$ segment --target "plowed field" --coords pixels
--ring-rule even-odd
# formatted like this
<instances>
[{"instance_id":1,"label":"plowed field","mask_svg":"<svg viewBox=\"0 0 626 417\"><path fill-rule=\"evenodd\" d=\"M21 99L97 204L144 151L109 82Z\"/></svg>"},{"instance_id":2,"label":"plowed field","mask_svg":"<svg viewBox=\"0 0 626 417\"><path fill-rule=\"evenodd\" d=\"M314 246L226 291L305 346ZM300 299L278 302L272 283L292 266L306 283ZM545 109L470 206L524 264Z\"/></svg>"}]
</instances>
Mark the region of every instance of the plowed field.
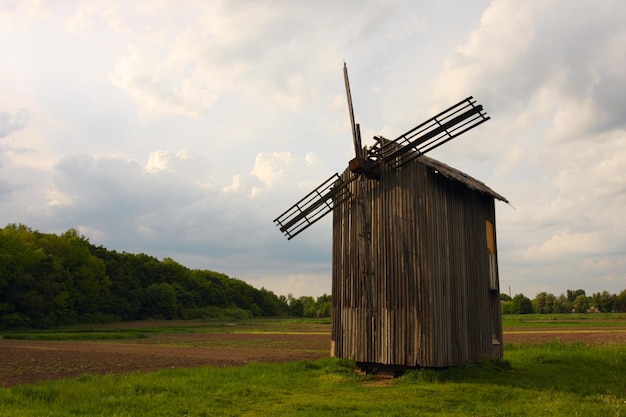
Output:
<instances>
[{"instance_id":1,"label":"plowed field","mask_svg":"<svg viewBox=\"0 0 626 417\"><path fill-rule=\"evenodd\" d=\"M151 371L160 369L207 366L232 366L255 362L271 362L305 360L313 360L328 357L330 342L330 325L314 325L280 331L253 331L246 329L239 331L181 332L148 334L147 338L117 341L40 341L0 339L0 385L4 387L52 379L58 379L86 374L120 374L138 371ZM542 328L505 329L504 343L540 343L557 340L565 343L582 342L591 344L614 343L626 343L626 327L573 328L550 330Z\"/></svg>"}]
</instances>

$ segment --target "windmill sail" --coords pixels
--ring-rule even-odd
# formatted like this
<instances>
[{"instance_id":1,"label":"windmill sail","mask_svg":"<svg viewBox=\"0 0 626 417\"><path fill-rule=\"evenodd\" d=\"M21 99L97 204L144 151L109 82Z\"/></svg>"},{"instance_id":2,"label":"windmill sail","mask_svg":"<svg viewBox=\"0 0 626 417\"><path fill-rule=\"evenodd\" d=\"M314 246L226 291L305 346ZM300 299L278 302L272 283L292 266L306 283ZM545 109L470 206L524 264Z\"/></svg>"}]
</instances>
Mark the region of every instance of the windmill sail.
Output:
<instances>
[{"instance_id":1,"label":"windmill sail","mask_svg":"<svg viewBox=\"0 0 626 417\"><path fill-rule=\"evenodd\" d=\"M375 165L386 163L393 167L398 167L443 144L490 119L484 111L482 105L478 105L474 99L470 96L410 130L389 143L384 144L380 140L368 153L369 159L375 161Z\"/></svg>"},{"instance_id":2,"label":"windmill sail","mask_svg":"<svg viewBox=\"0 0 626 417\"><path fill-rule=\"evenodd\" d=\"M346 63L344 61L344 66L343 70L344 74L344 80L346 92L348 107L353 138L353 142L355 151L355 157L359 157L361 153L361 147L362 149L360 133L358 124L355 124L353 105Z\"/></svg>"},{"instance_id":3,"label":"windmill sail","mask_svg":"<svg viewBox=\"0 0 626 417\"><path fill-rule=\"evenodd\" d=\"M379 136L375 145L367 151L362 148L359 124L355 124L353 106L346 63L344 61L344 78L355 153L355 158L349 161L348 169L354 175L344 182L336 173L279 216L274 221L284 235L291 239L332 211L334 207L352 197L348 184L360 177L364 177L371 180L380 180L380 164L386 164L394 168L401 166L490 119L481 106L470 96L410 130L390 142Z\"/></svg>"},{"instance_id":4,"label":"windmill sail","mask_svg":"<svg viewBox=\"0 0 626 417\"><path fill-rule=\"evenodd\" d=\"M362 175L370 179L378 180L378 167L384 163L394 168L401 166L490 119L484 111L482 105L478 105L472 97L468 97L396 138L393 142L378 138L377 142L367 153L367 160L358 156L349 162L349 168L355 175L346 181L342 181L337 173L332 176L274 220L282 233L291 239L332 211L334 206L352 197L347 185ZM355 141L355 151L360 144L359 124L353 124L353 137ZM349 96L349 84L346 77L346 87ZM351 101L349 97L349 106L351 111Z\"/></svg>"},{"instance_id":5,"label":"windmill sail","mask_svg":"<svg viewBox=\"0 0 626 417\"><path fill-rule=\"evenodd\" d=\"M357 177L346 181L342 181L338 174L334 174L315 189L275 219L274 220L282 233L291 239L332 211L335 204L340 204L352 196L347 186L351 182Z\"/></svg>"}]
</instances>

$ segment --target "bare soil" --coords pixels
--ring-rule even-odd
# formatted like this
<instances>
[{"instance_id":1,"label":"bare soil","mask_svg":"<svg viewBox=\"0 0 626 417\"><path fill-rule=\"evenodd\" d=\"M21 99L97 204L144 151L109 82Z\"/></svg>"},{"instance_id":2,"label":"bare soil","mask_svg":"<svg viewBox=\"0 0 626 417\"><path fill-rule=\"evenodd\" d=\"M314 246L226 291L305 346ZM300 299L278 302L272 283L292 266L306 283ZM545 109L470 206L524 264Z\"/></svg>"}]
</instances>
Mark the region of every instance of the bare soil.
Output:
<instances>
[{"instance_id":1,"label":"bare soil","mask_svg":"<svg viewBox=\"0 0 626 417\"><path fill-rule=\"evenodd\" d=\"M329 356L330 336L329 331L317 331L290 329L289 332L232 333L226 332L205 333L157 334L144 339L100 342L0 340L0 388L47 380L67 378L85 374L122 374L140 371L150 371L168 368L186 368L208 366L218 367L242 365L253 362L277 362L320 359ZM626 343L626 328L569 328L565 330L547 330L543 328L505 331L504 343L541 343L557 340L565 343L580 342L591 344Z\"/></svg>"}]
</instances>

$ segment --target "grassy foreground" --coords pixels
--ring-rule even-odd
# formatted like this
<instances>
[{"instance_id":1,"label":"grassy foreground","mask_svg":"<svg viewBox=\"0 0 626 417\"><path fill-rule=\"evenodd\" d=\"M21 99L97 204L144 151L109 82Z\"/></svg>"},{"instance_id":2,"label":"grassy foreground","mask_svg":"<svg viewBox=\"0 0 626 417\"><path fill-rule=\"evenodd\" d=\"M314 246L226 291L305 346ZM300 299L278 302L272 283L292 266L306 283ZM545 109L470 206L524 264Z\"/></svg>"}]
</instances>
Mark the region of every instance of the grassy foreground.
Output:
<instances>
[{"instance_id":1,"label":"grassy foreground","mask_svg":"<svg viewBox=\"0 0 626 417\"><path fill-rule=\"evenodd\" d=\"M618 344L592 347L582 344L549 343L538 345L507 345L505 361L498 363L489 362L444 370L418 370L394 380L376 380L356 374L351 362L332 359L310 362L271 364L250 364L242 367L171 370L115 376L90 376L0 389L0 416L302 416L603 416L626 416L626 346Z\"/></svg>"}]
</instances>

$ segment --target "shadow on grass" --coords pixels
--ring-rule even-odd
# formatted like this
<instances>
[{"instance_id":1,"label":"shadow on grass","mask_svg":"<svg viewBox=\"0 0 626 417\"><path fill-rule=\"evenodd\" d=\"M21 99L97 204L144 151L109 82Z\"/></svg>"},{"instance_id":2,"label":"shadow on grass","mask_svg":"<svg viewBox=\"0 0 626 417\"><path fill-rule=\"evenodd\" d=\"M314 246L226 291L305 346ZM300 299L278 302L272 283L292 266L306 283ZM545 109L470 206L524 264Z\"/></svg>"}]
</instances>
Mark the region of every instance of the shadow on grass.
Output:
<instances>
[{"instance_id":1,"label":"shadow on grass","mask_svg":"<svg viewBox=\"0 0 626 417\"><path fill-rule=\"evenodd\" d=\"M589 346L582 343L565 344L558 342L541 344L509 345L505 346L505 359L500 361L484 361L480 363L442 369L419 369L408 372L397 380L397 384L428 383L468 383L491 384L499 386L543 391L550 390L565 392L580 395L612 394L622 397L626 395L626 345Z\"/></svg>"}]
</instances>

